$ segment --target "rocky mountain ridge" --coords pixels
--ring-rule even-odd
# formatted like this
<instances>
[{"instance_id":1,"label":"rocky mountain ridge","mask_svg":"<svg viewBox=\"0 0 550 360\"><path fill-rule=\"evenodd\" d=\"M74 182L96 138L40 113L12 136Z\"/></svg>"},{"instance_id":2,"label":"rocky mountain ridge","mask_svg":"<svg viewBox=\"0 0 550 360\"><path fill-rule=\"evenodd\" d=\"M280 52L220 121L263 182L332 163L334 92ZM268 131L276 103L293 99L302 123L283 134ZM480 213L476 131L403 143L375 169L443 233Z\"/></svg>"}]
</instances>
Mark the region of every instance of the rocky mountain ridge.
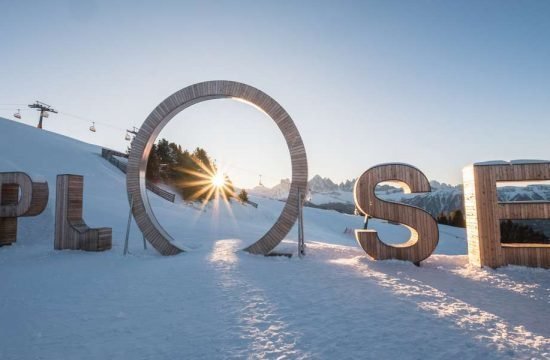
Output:
<instances>
[{"instance_id":1,"label":"rocky mountain ridge","mask_svg":"<svg viewBox=\"0 0 550 360\"><path fill-rule=\"evenodd\" d=\"M429 182L433 191L428 193L416 194L404 194L400 187L387 184L379 185L376 190L379 197L383 199L405 203L422 208L435 216L444 213L448 213L463 208L463 190L462 185L451 185L433 180ZM353 189L356 179L348 180L337 184L329 178L324 178L316 174L308 183L308 191L307 200L310 205L323 208L330 208L347 209L349 213L354 210ZM550 184L533 184L525 186L503 186L498 188L498 201L537 201L550 200ZM290 179L283 179L280 183L272 188L268 188L264 186L258 186L248 191L253 194L283 200L287 198L290 187Z\"/></svg>"}]
</instances>

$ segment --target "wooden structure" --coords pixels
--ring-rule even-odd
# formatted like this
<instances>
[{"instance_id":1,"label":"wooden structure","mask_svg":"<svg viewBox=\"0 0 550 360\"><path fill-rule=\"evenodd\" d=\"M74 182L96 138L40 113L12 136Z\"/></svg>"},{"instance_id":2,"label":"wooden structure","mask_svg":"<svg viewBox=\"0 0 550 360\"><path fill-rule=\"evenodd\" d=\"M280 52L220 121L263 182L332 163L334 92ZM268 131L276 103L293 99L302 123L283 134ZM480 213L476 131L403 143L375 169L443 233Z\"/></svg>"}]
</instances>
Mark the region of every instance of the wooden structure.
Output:
<instances>
[{"instance_id":1,"label":"wooden structure","mask_svg":"<svg viewBox=\"0 0 550 360\"><path fill-rule=\"evenodd\" d=\"M5 172L0 174L0 246L5 245L10 245L16 241L17 235L17 218L25 216L36 216L43 212L47 205L49 194L49 190L47 182L34 182L28 174L21 172Z\"/></svg>"},{"instance_id":2,"label":"wooden structure","mask_svg":"<svg viewBox=\"0 0 550 360\"><path fill-rule=\"evenodd\" d=\"M101 251L110 249L112 245L112 228L89 228L83 219L83 177L78 175L64 174L57 176L56 191L55 235L54 246L56 250L66 249L92 251Z\"/></svg>"},{"instance_id":3,"label":"wooden structure","mask_svg":"<svg viewBox=\"0 0 550 360\"><path fill-rule=\"evenodd\" d=\"M416 168L405 164L386 164L373 167L364 172L356 182L354 190L355 203L358 209L368 216L385 219L392 222L404 224L411 232L411 237L407 242L397 245L389 245L380 240L375 230L356 230L356 239L368 255L377 260L392 259L406 260L411 261L418 265L423 260L430 256L438 244L439 234L436 221L429 213L419 208L412 206L379 199L375 194L376 185L386 181L399 182L404 188L406 193L430 192L431 188L428 180L422 172Z\"/></svg>"},{"instance_id":4,"label":"wooden structure","mask_svg":"<svg viewBox=\"0 0 550 360\"><path fill-rule=\"evenodd\" d=\"M114 156L128 158L128 155L111 149L102 148L102 157L106 159L124 173L126 173L127 169L127 163L121 161ZM170 202L174 203L175 199L175 194L165 190L156 185L150 181L146 180L146 188L150 191L164 199Z\"/></svg>"},{"instance_id":5,"label":"wooden structure","mask_svg":"<svg viewBox=\"0 0 550 360\"><path fill-rule=\"evenodd\" d=\"M173 255L184 251L172 244L172 237L160 226L151 209L146 192L146 181L145 177L147 162L151 148L162 129L173 117L183 110L195 104L209 100L223 98L234 98L251 104L269 115L277 125L283 134L291 156L292 174L292 181L289 196L281 214L271 229L256 242L244 250L256 254L267 254L280 243L292 228L298 217L298 189L302 194L306 194L308 168L305 148L297 128L288 113L273 99L263 92L251 86L236 82L228 81L210 81L192 85L176 92L159 104L146 119L133 141L127 169L127 187L129 203L133 198L133 214L137 224L147 240L163 255Z\"/></svg>"},{"instance_id":6,"label":"wooden structure","mask_svg":"<svg viewBox=\"0 0 550 360\"><path fill-rule=\"evenodd\" d=\"M497 198L497 182L516 181L529 181L550 180L550 162L500 162L476 163L463 169L464 196L468 243L469 263L479 266L497 267L509 264L550 268L550 244L501 243L500 220L539 219L550 219L550 202L545 201L525 202L499 202Z\"/></svg>"}]
</instances>

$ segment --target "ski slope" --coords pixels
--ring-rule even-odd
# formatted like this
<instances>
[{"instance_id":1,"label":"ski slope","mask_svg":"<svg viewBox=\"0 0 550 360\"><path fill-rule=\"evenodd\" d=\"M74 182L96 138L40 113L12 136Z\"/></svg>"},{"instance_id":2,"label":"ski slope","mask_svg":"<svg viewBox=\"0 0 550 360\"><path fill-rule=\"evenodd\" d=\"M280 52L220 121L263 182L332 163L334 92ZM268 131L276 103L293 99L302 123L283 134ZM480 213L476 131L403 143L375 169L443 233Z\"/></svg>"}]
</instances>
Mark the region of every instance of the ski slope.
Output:
<instances>
[{"instance_id":1,"label":"ski slope","mask_svg":"<svg viewBox=\"0 0 550 360\"><path fill-rule=\"evenodd\" d=\"M275 222L284 203L259 196L250 199L260 204L257 209L234 202L228 207L212 203L203 208L178 201L173 205L150 193L150 200L159 221L187 252L174 257L161 257L150 247L145 251L138 228L132 223L129 256L121 256L129 209L123 174L100 156L100 147L0 118L0 171L23 171L49 181L51 197L46 210L39 216L19 219L19 240L12 246L0 248L0 268L5 273L0 285L0 359L57 359L290 358L350 359L355 358L422 358L505 359L550 357L550 271L509 266L498 270L472 268L467 264L465 230L440 225L440 242L435 254L419 267L400 261L376 262L368 258L345 229L363 228L363 218L318 209L304 208L307 255L304 259L254 256L238 250L255 241ZM113 250L102 253L53 250L55 177L63 172L85 175L84 218L91 227L113 227ZM408 238L408 229L379 220L370 220L369 227L377 229L386 242L400 242ZM276 250L296 253L296 228Z\"/></svg>"}]
</instances>

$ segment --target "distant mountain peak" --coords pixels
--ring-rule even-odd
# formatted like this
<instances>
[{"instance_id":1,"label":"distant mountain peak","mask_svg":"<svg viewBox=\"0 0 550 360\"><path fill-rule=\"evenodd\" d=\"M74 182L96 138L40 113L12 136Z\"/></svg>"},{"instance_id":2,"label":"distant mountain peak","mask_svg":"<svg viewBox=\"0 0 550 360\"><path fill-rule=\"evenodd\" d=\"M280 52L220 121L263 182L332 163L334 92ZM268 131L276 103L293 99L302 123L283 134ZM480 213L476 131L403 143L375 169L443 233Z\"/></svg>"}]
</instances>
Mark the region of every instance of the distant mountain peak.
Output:
<instances>
[{"instance_id":1,"label":"distant mountain peak","mask_svg":"<svg viewBox=\"0 0 550 360\"><path fill-rule=\"evenodd\" d=\"M338 185L337 185L329 178L324 178L319 175L315 175L308 183L308 187L309 191L314 192L329 192L338 190Z\"/></svg>"},{"instance_id":2,"label":"distant mountain peak","mask_svg":"<svg viewBox=\"0 0 550 360\"><path fill-rule=\"evenodd\" d=\"M433 180L430 183L432 192L420 194L404 194L401 188L386 184L376 187L376 194L385 200L401 202L422 208L435 216L463 208L463 200L462 185L451 185ZM309 202L317 205L341 203L353 206L353 189L356 179L347 180L337 185L329 178L324 178L319 175L315 175L308 181L308 188L309 192L307 197ZM521 201L550 199L550 185L544 184L533 184L525 187L507 186L498 188L498 195L499 201ZM264 186L258 186L248 191L252 194L282 200L287 199L290 188L290 179L282 179L280 183L272 188L268 188Z\"/></svg>"}]
</instances>

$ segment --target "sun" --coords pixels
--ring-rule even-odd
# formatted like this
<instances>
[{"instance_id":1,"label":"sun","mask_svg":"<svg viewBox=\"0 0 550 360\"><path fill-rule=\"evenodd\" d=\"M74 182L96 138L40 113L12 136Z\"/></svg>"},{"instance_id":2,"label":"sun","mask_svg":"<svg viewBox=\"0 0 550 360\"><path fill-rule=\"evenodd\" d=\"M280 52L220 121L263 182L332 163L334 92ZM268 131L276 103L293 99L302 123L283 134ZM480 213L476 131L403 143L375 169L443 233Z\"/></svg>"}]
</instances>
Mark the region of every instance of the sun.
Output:
<instances>
[{"instance_id":1,"label":"sun","mask_svg":"<svg viewBox=\"0 0 550 360\"><path fill-rule=\"evenodd\" d=\"M212 185L217 188L223 188L225 185L225 179L224 175L218 172L219 173L213 174L213 175L210 180Z\"/></svg>"},{"instance_id":2,"label":"sun","mask_svg":"<svg viewBox=\"0 0 550 360\"><path fill-rule=\"evenodd\" d=\"M206 164L198 159L192 158L192 159L199 169L198 170L187 168L180 168L177 170L193 176L194 180L185 180L180 183L182 187L197 188L188 199L194 201L200 198L202 203L201 211L208 203L212 199L214 199L214 207L218 206L220 199L224 203L231 213L230 198L236 198L237 196L231 183L224 170L218 168L213 164Z\"/></svg>"}]
</instances>

